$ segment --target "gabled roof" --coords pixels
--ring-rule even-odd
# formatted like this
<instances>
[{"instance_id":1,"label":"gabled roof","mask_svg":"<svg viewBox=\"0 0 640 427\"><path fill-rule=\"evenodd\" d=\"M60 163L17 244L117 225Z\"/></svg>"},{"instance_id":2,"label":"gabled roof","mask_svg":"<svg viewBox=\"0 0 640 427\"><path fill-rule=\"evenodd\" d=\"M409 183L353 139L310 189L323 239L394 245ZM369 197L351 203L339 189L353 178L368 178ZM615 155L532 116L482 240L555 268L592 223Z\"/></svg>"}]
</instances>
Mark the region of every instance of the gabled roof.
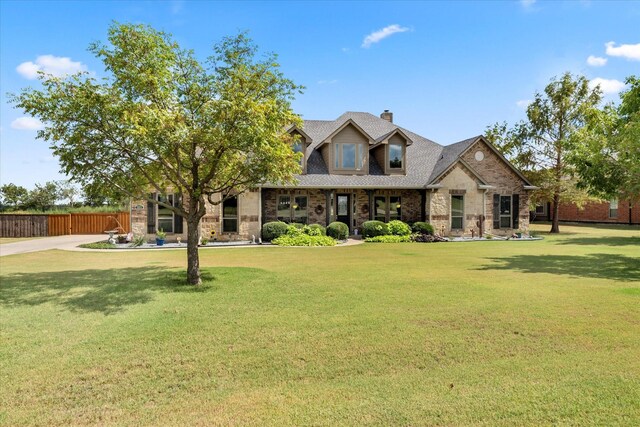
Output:
<instances>
[{"instance_id":1,"label":"gabled roof","mask_svg":"<svg viewBox=\"0 0 640 427\"><path fill-rule=\"evenodd\" d=\"M530 184L499 152L481 136L476 136L448 146L441 146L433 141L395 124L366 112L346 112L335 120L304 120L302 129L312 141L306 150L307 166L306 174L296 176L298 182L296 186L303 188L332 188L423 189L433 185L435 181L456 163L464 153L478 140L486 142L517 174L525 183ZM350 123L372 141L379 143L396 133L400 134L412 143L407 144L406 153L407 158L406 173L402 175L385 175L383 167L377 163L374 156L369 156L369 175L331 175L318 148L326 141Z\"/></svg>"}]
</instances>

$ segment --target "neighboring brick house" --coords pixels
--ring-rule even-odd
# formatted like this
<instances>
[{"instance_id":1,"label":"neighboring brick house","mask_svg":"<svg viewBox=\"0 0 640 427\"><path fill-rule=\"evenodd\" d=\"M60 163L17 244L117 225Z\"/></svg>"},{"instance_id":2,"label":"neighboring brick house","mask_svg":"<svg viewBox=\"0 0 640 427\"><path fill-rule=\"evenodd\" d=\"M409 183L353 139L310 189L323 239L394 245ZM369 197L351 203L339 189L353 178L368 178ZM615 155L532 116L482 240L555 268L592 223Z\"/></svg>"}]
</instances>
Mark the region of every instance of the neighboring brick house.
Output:
<instances>
[{"instance_id":1,"label":"neighboring brick house","mask_svg":"<svg viewBox=\"0 0 640 427\"><path fill-rule=\"evenodd\" d=\"M379 117L363 112L346 112L334 121L305 120L301 128L293 127L289 131L301 137L294 150L303 152L302 171L295 184L284 186L266 184L251 192L243 194L222 206L213 206L202 221L202 235L209 235L213 229L220 240L249 239L253 236L259 237L262 223L276 220L325 225L336 220L348 224L352 234L357 233L365 221L374 219L384 221L399 219L409 223L424 221L432 223L438 232L447 235L477 235L484 231L508 236L518 229L529 229L529 192L536 189L481 135L447 146L440 145L393 123L393 114L386 110ZM142 229L150 233L161 227L185 238L186 228L167 210L143 203L132 206L132 228Z\"/></svg>"},{"instance_id":2,"label":"neighboring brick house","mask_svg":"<svg viewBox=\"0 0 640 427\"><path fill-rule=\"evenodd\" d=\"M611 223L635 225L640 225L640 203L631 203L627 200L621 200L615 199L608 201L600 201L588 202L580 209L575 203L561 203L559 207L559 220L569 222L606 223ZM552 220L553 211L551 203L543 203L536 206L536 209L531 214L533 221L548 221Z\"/></svg>"}]
</instances>

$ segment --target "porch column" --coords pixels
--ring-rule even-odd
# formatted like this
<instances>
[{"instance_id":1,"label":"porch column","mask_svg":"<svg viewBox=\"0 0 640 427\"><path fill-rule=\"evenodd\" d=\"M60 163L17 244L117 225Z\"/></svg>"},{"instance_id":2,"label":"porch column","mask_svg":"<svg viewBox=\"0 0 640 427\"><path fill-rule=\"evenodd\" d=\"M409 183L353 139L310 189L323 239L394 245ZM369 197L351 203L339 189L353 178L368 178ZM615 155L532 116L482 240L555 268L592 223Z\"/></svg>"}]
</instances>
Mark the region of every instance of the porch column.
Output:
<instances>
[{"instance_id":1,"label":"porch column","mask_svg":"<svg viewBox=\"0 0 640 427\"><path fill-rule=\"evenodd\" d=\"M367 189L369 208L369 220L373 220L374 216L374 207L373 205L374 201L373 197L374 191L369 189L368 191Z\"/></svg>"},{"instance_id":2,"label":"porch column","mask_svg":"<svg viewBox=\"0 0 640 427\"><path fill-rule=\"evenodd\" d=\"M331 211L330 213L331 205L331 199L332 191L330 190L326 190L324 191L325 195L325 199L326 205L325 204L326 220L326 225L327 227L330 223L331 217Z\"/></svg>"},{"instance_id":3,"label":"porch column","mask_svg":"<svg viewBox=\"0 0 640 427\"><path fill-rule=\"evenodd\" d=\"M418 190L420 194L421 210L421 221L424 222L426 221L426 189L422 189Z\"/></svg>"}]
</instances>

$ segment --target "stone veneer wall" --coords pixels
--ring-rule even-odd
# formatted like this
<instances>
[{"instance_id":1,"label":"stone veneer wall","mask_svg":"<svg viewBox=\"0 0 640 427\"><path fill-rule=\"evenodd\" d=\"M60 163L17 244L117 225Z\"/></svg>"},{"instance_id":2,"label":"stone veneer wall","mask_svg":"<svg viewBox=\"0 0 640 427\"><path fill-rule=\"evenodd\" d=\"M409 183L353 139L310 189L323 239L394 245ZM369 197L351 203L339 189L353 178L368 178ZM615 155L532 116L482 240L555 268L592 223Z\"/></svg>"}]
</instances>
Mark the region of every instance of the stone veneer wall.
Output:
<instances>
[{"instance_id":1,"label":"stone veneer wall","mask_svg":"<svg viewBox=\"0 0 640 427\"><path fill-rule=\"evenodd\" d=\"M478 216L482 214L482 199L484 190L478 190L476 180L471 172L463 164L459 164L440 180L444 187L431 194L428 208L432 223L438 232L444 230L444 234L463 234L470 235L470 229L474 228L478 232L477 222ZM529 196L520 177L509 168L500 157L495 154L484 142L479 141L461 157L487 184L497 187L496 189L487 191L484 198L484 211L485 217L484 230L495 234L506 235L513 233L513 228L493 230L493 194L508 195L519 194L519 228L527 231L529 227ZM452 190L464 191L465 197L465 229L460 232L451 232L450 227L450 202ZM480 161L476 160L475 155L476 151L481 151L485 157Z\"/></svg>"},{"instance_id":2,"label":"stone veneer wall","mask_svg":"<svg viewBox=\"0 0 640 427\"><path fill-rule=\"evenodd\" d=\"M238 203L239 205L239 225L237 233L222 233L221 226L222 228L221 204L213 205L207 203L207 211L200 224L200 235L203 237L211 238L211 231L215 231L215 238L219 241L251 240L253 235L257 239L260 235L260 230L259 217L260 213L259 198L259 190L251 190L240 195ZM137 234L147 234L147 202L143 200L137 200L132 202L131 217L131 223L132 231ZM175 242L179 236L185 243L187 239L187 226L186 221L183 224L183 233L179 234L173 233L167 233L167 241ZM152 234L147 236L147 241L153 241L156 237Z\"/></svg>"},{"instance_id":3,"label":"stone veneer wall","mask_svg":"<svg viewBox=\"0 0 640 427\"><path fill-rule=\"evenodd\" d=\"M284 189L263 189L263 223L277 220L277 214L276 210L277 198L278 194L299 194L308 196L309 211L308 216L309 224L318 224L326 226L326 199L325 190L319 189L300 190ZM401 217L404 222L419 222L421 213L420 194L418 190L376 190L373 195L396 196L401 196ZM359 189L331 189L334 200L336 194L350 194L356 205L352 217L356 222L350 226L360 229L365 221L369 221L369 196L367 190ZM335 220L334 207L330 206L331 212L331 221Z\"/></svg>"}]
</instances>

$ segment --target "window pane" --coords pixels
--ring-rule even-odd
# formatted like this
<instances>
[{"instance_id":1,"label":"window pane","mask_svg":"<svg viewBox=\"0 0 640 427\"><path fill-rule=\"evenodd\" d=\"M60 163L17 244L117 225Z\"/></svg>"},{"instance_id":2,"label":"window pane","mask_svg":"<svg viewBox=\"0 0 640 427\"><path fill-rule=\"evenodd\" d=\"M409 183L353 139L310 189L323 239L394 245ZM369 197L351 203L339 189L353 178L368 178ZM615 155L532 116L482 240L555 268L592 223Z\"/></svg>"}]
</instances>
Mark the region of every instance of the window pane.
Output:
<instances>
[{"instance_id":1,"label":"window pane","mask_svg":"<svg viewBox=\"0 0 640 427\"><path fill-rule=\"evenodd\" d=\"M511 221L511 217L509 216L501 216L500 219L500 228L511 228L512 226Z\"/></svg>"},{"instance_id":2,"label":"window pane","mask_svg":"<svg viewBox=\"0 0 640 427\"><path fill-rule=\"evenodd\" d=\"M363 145L359 144L356 146L357 152L356 160L357 162L356 168L359 170L361 170L363 166L363 153L362 146Z\"/></svg>"},{"instance_id":3,"label":"window pane","mask_svg":"<svg viewBox=\"0 0 640 427\"><path fill-rule=\"evenodd\" d=\"M342 144L342 169L355 169L356 163L356 144Z\"/></svg>"},{"instance_id":4,"label":"window pane","mask_svg":"<svg viewBox=\"0 0 640 427\"><path fill-rule=\"evenodd\" d=\"M294 143L292 149L293 147L293 151L296 153L302 152L302 143L299 141L298 141Z\"/></svg>"},{"instance_id":5,"label":"window pane","mask_svg":"<svg viewBox=\"0 0 640 427\"><path fill-rule=\"evenodd\" d=\"M545 210L545 209L544 205L536 205L536 210L534 211L538 214L543 214Z\"/></svg>"},{"instance_id":6,"label":"window pane","mask_svg":"<svg viewBox=\"0 0 640 427\"><path fill-rule=\"evenodd\" d=\"M340 216L344 216L348 215L349 210L348 203L348 196L338 196L337 205L337 215Z\"/></svg>"},{"instance_id":7,"label":"window pane","mask_svg":"<svg viewBox=\"0 0 640 427\"><path fill-rule=\"evenodd\" d=\"M464 200L464 196L460 195L452 195L451 198L451 229L462 229L463 227Z\"/></svg>"},{"instance_id":8,"label":"window pane","mask_svg":"<svg viewBox=\"0 0 640 427\"><path fill-rule=\"evenodd\" d=\"M389 144L389 167L395 169L402 168L403 150L403 146L398 144Z\"/></svg>"},{"instance_id":9,"label":"window pane","mask_svg":"<svg viewBox=\"0 0 640 427\"><path fill-rule=\"evenodd\" d=\"M389 199L389 220L399 219L401 215L401 198L397 196L391 196Z\"/></svg>"},{"instance_id":10,"label":"window pane","mask_svg":"<svg viewBox=\"0 0 640 427\"><path fill-rule=\"evenodd\" d=\"M279 196L278 200L277 213L277 218L279 221L290 222L291 220L290 197L286 195L284 196Z\"/></svg>"},{"instance_id":11,"label":"window pane","mask_svg":"<svg viewBox=\"0 0 640 427\"><path fill-rule=\"evenodd\" d=\"M229 232L233 233L238 231L238 223L237 219L223 219L223 232Z\"/></svg>"},{"instance_id":12,"label":"window pane","mask_svg":"<svg viewBox=\"0 0 640 427\"><path fill-rule=\"evenodd\" d=\"M308 211L307 202L307 196L296 196L294 199L294 210L293 208L294 216L294 222L306 224L307 222Z\"/></svg>"},{"instance_id":13,"label":"window pane","mask_svg":"<svg viewBox=\"0 0 640 427\"><path fill-rule=\"evenodd\" d=\"M463 214L464 203L463 200L463 196L452 196L451 201L451 208L452 216L462 216Z\"/></svg>"},{"instance_id":14,"label":"window pane","mask_svg":"<svg viewBox=\"0 0 640 427\"><path fill-rule=\"evenodd\" d=\"M510 215L511 211L511 196L501 196L500 199L500 214L503 215Z\"/></svg>"},{"instance_id":15,"label":"window pane","mask_svg":"<svg viewBox=\"0 0 640 427\"><path fill-rule=\"evenodd\" d=\"M238 201L237 197L233 197L228 199L223 202L223 232L238 232Z\"/></svg>"},{"instance_id":16,"label":"window pane","mask_svg":"<svg viewBox=\"0 0 640 427\"><path fill-rule=\"evenodd\" d=\"M462 229L462 217L452 217L451 226L452 229Z\"/></svg>"},{"instance_id":17,"label":"window pane","mask_svg":"<svg viewBox=\"0 0 640 427\"><path fill-rule=\"evenodd\" d=\"M374 215L375 219L381 221L385 221L386 219L386 198L381 196L376 196L374 199L375 210L375 214Z\"/></svg>"},{"instance_id":18,"label":"window pane","mask_svg":"<svg viewBox=\"0 0 640 427\"><path fill-rule=\"evenodd\" d=\"M340 152L341 144L334 144L334 167L335 169L339 169L340 167Z\"/></svg>"},{"instance_id":19,"label":"window pane","mask_svg":"<svg viewBox=\"0 0 640 427\"><path fill-rule=\"evenodd\" d=\"M173 233L174 215L172 211L166 207L159 205L157 206L158 220L158 224L157 229L169 233ZM159 195L157 199L161 202L173 205L173 195L172 194L168 195Z\"/></svg>"}]
</instances>

